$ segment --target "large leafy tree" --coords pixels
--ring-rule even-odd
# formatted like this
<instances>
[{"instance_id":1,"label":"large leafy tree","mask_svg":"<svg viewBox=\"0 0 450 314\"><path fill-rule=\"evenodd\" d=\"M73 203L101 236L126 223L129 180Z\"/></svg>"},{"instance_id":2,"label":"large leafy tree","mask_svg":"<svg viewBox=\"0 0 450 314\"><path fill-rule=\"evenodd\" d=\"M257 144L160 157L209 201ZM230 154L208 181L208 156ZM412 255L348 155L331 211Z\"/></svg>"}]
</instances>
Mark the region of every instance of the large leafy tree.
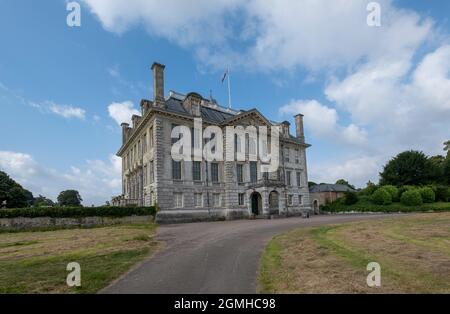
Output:
<instances>
[{"instance_id":1,"label":"large leafy tree","mask_svg":"<svg viewBox=\"0 0 450 314\"><path fill-rule=\"evenodd\" d=\"M447 157L445 162L444 163L443 170L444 184L446 184L450 185L450 157Z\"/></svg>"},{"instance_id":2,"label":"large leafy tree","mask_svg":"<svg viewBox=\"0 0 450 314\"><path fill-rule=\"evenodd\" d=\"M384 167L383 171L380 174L380 185L394 185L398 186L403 185L418 185L427 184L433 181L432 175L433 171L433 166L427 157L423 152L415 151L406 151L399 154L388 162Z\"/></svg>"},{"instance_id":3,"label":"large leafy tree","mask_svg":"<svg viewBox=\"0 0 450 314\"><path fill-rule=\"evenodd\" d=\"M431 184L432 183L445 184L447 183L445 178L444 171L446 160L445 156L438 155L437 156L433 156L428 159L428 167L430 179Z\"/></svg>"},{"instance_id":4,"label":"large leafy tree","mask_svg":"<svg viewBox=\"0 0 450 314\"><path fill-rule=\"evenodd\" d=\"M55 205L53 201L52 200L45 197L41 195L37 196L39 197L34 198L34 200L33 205L36 207L42 207L53 206Z\"/></svg>"},{"instance_id":5,"label":"large leafy tree","mask_svg":"<svg viewBox=\"0 0 450 314\"><path fill-rule=\"evenodd\" d=\"M64 206L81 206L82 199L78 191L74 190L65 190L67 191L62 191L59 195L57 199L59 205Z\"/></svg>"},{"instance_id":6,"label":"large leafy tree","mask_svg":"<svg viewBox=\"0 0 450 314\"><path fill-rule=\"evenodd\" d=\"M449 140L445 142L444 143L444 151L447 151L447 159L450 159L450 140Z\"/></svg>"},{"instance_id":7,"label":"large leafy tree","mask_svg":"<svg viewBox=\"0 0 450 314\"><path fill-rule=\"evenodd\" d=\"M6 207L11 208L17 208L26 207L31 205L33 200L33 196L31 192L23 188L20 184L16 182L11 178L4 172L0 170L0 204L1 206L5 200L6 202Z\"/></svg>"}]
</instances>

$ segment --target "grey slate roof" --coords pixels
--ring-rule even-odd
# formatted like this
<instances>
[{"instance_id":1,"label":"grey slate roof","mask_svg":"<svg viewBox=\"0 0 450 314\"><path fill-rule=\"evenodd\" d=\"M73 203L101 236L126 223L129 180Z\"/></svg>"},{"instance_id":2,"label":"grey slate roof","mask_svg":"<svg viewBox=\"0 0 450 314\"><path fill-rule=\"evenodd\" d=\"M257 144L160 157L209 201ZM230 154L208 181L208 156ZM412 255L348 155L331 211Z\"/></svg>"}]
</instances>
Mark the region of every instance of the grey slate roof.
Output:
<instances>
[{"instance_id":1,"label":"grey slate roof","mask_svg":"<svg viewBox=\"0 0 450 314\"><path fill-rule=\"evenodd\" d=\"M201 118L218 124L235 115L234 114L225 112L212 108L201 106ZM182 101L173 97L171 97L166 100L166 110L171 112L184 114L191 115L183 108Z\"/></svg>"},{"instance_id":2,"label":"grey slate roof","mask_svg":"<svg viewBox=\"0 0 450 314\"><path fill-rule=\"evenodd\" d=\"M310 188L310 193L330 192L354 192L355 190L351 188L346 185L338 184L319 184Z\"/></svg>"}]
</instances>

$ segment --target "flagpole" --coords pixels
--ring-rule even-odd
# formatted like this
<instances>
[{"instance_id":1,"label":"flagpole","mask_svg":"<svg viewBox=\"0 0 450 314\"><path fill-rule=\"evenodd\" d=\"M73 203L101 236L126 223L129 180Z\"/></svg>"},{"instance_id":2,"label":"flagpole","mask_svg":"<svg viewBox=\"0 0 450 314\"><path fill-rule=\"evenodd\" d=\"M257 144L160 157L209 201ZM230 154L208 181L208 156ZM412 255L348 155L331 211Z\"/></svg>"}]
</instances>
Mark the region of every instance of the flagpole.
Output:
<instances>
[{"instance_id":1,"label":"flagpole","mask_svg":"<svg viewBox=\"0 0 450 314\"><path fill-rule=\"evenodd\" d=\"M227 70L228 74L227 72L228 89L228 95L229 109L233 108L232 107L231 102L231 95L230 78L230 71L228 66Z\"/></svg>"}]
</instances>

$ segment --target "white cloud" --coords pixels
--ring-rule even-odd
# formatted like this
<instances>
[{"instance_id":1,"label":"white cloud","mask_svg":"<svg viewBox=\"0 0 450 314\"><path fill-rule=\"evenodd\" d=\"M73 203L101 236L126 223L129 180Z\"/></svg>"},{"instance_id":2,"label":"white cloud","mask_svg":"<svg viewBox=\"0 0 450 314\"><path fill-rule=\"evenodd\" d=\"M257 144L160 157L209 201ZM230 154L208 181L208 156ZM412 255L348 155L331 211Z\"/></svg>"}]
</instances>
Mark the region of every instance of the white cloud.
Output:
<instances>
[{"instance_id":1,"label":"white cloud","mask_svg":"<svg viewBox=\"0 0 450 314\"><path fill-rule=\"evenodd\" d=\"M378 173L381 169L382 165L385 160L375 157L364 156L362 157L356 157L347 159L341 163L333 161L321 163L313 163L310 168L310 180L311 180L317 183L333 183L340 179L344 179L357 186L358 187L364 187L366 183L370 180L373 182L378 182Z\"/></svg>"},{"instance_id":2,"label":"white cloud","mask_svg":"<svg viewBox=\"0 0 450 314\"><path fill-rule=\"evenodd\" d=\"M306 116L305 123L306 128L310 130L313 134L319 136L324 135L328 135L334 133L337 125L338 115L335 109L323 105L315 100L291 100L290 104L285 105L280 108L280 113L285 114L290 114L295 115L301 113Z\"/></svg>"},{"instance_id":3,"label":"white cloud","mask_svg":"<svg viewBox=\"0 0 450 314\"><path fill-rule=\"evenodd\" d=\"M350 143L359 144L363 144L367 142L367 131L358 126L354 124L350 124L341 131L343 137L346 142Z\"/></svg>"},{"instance_id":4,"label":"white cloud","mask_svg":"<svg viewBox=\"0 0 450 314\"><path fill-rule=\"evenodd\" d=\"M86 110L82 109L82 108L70 105L64 105L58 104L52 101L37 102L27 99L21 95L21 93L15 91L0 83L0 96L11 101L15 102L19 102L24 105L29 106L45 114L51 113L66 118L75 118L79 119L84 120L86 115Z\"/></svg>"},{"instance_id":5,"label":"white cloud","mask_svg":"<svg viewBox=\"0 0 450 314\"><path fill-rule=\"evenodd\" d=\"M110 117L116 121L116 122L119 126L123 123L126 123L131 124L131 119L132 115L140 115L141 113L136 109L134 107L133 103L130 101L126 101L121 103L115 102L113 103L108 106L108 112Z\"/></svg>"},{"instance_id":6,"label":"white cloud","mask_svg":"<svg viewBox=\"0 0 450 314\"><path fill-rule=\"evenodd\" d=\"M49 102L51 103L48 103L48 108L52 113L56 114L65 118L72 118L85 119L85 115L86 111L82 108L76 107L69 105L60 105L53 103Z\"/></svg>"},{"instance_id":7,"label":"white cloud","mask_svg":"<svg viewBox=\"0 0 450 314\"><path fill-rule=\"evenodd\" d=\"M28 189L36 196L40 194L47 196L56 201L59 192L68 189L74 189L79 191L84 201L85 206L93 204L100 205L111 199L111 197L120 194L121 188L121 159L116 156L110 155L107 161L99 160L87 160L83 166L72 166L65 171L59 171L42 165L33 159L32 155L17 152L5 151L0 151L0 168L7 173L15 180Z\"/></svg>"},{"instance_id":8,"label":"white cloud","mask_svg":"<svg viewBox=\"0 0 450 314\"><path fill-rule=\"evenodd\" d=\"M224 0L208 1L210 0L187 1L167 0L163 2L156 0L134 0L124 1L94 0L85 0L83 1L100 20L104 28L110 31L118 33L122 33L137 25L144 25L150 34L166 38L181 45L188 45L198 43L214 43L221 42L224 34L227 28L224 17L225 14L234 8L239 1L231 0Z\"/></svg>"},{"instance_id":9,"label":"white cloud","mask_svg":"<svg viewBox=\"0 0 450 314\"><path fill-rule=\"evenodd\" d=\"M21 177L25 177L36 174L38 172L39 168L37 164L31 157L31 156L26 154L7 151L0 151L0 165L3 169L7 169L17 174Z\"/></svg>"},{"instance_id":10,"label":"white cloud","mask_svg":"<svg viewBox=\"0 0 450 314\"><path fill-rule=\"evenodd\" d=\"M448 135L448 123L450 116L450 46L443 46L426 55L418 66L414 67L411 56L406 56L402 59L384 63L369 63L362 66L353 73L342 79L333 82L324 90L329 100L336 103L338 107L351 115L353 123L370 125L372 130L370 135L375 145L379 144L383 151L414 148L422 149L431 153L440 153L441 144Z\"/></svg>"},{"instance_id":11,"label":"white cloud","mask_svg":"<svg viewBox=\"0 0 450 314\"><path fill-rule=\"evenodd\" d=\"M412 93L416 92L421 101L429 106L434 110L446 112L450 111L450 45L446 45L441 47L434 52L427 55L418 66L413 77L413 82L410 91Z\"/></svg>"},{"instance_id":12,"label":"white cloud","mask_svg":"<svg viewBox=\"0 0 450 314\"><path fill-rule=\"evenodd\" d=\"M304 121L306 129L311 132L311 135L316 138L320 138L337 139L345 142L349 144L364 144L366 141L366 131L352 123L348 126L342 126L338 124L338 114L336 109L324 105L315 100L293 100L288 104L283 106L279 109L281 114L289 114L293 115L301 113L305 116Z\"/></svg>"},{"instance_id":13,"label":"white cloud","mask_svg":"<svg viewBox=\"0 0 450 314\"><path fill-rule=\"evenodd\" d=\"M183 47L194 48L194 52L202 63L221 69L226 65L243 66L265 70L288 69L299 66L314 69L354 64L363 59L375 60L380 57L395 56L413 50L429 36L432 24L412 11L397 9L390 0L380 0L382 12L382 27L370 27L366 24L367 12L366 7L368 2L364 0L349 1L345 0L280 0L276 1L256 0L215 0L184 1L170 0L166 1L150 0L84 0L84 2L99 19L106 30L118 33L122 33L138 25L143 25L151 35L164 38Z\"/></svg>"}]
</instances>

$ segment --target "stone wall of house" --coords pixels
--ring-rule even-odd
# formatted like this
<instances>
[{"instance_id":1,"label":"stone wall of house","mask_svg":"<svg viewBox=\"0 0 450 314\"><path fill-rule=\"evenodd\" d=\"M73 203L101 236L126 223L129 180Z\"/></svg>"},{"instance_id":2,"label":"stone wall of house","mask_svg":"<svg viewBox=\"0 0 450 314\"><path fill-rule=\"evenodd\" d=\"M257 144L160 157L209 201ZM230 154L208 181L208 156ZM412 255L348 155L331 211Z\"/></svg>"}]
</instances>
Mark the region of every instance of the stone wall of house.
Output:
<instances>
[{"instance_id":1,"label":"stone wall of house","mask_svg":"<svg viewBox=\"0 0 450 314\"><path fill-rule=\"evenodd\" d=\"M29 218L25 217L9 218L0 218L0 230L5 231L14 231L28 229L51 228L58 227L56 228L79 227L89 227L107 225L135 223L147 223L153 220L153 216L128 216L126 217L92 217L70 218L59 218L43 217Z\"/></svg>"}]
</instances>

